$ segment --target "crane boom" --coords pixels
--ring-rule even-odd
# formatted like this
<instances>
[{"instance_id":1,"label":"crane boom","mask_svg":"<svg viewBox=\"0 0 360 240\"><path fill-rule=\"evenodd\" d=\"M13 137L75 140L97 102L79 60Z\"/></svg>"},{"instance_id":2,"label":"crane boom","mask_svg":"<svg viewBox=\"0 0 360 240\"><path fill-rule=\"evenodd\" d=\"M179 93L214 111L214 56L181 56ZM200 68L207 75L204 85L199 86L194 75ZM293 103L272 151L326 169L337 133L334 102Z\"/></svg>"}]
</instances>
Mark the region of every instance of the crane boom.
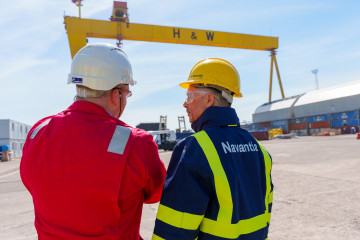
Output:
<instances>
[{"instance_id":1,"label":"crane boom","mask_svg":"<svg viewBox=\"0 0 360 240\"><path fill-rule=\"evenodd\" d=\"M183 44L200 45L222 47L247 49L260 50L270 50L278 48L278 37L273 37L253 35L234 33L194 29L142 24L88 19L84 19L73 17L64 16L64 21L69 40L72 58L80 48L86 45L86 37L102 38L130 40L169 43Z\"/></svg>"},{"instance_id":2,"label":"crane boom","mask_svg":"<svg viewBox=\"0 0 360 240\"><path fill-rule=\"evenodd\" d=\"M278 37L274 37L234 33L206 30L184 28L176 27L152 25L133 23L129 23L126 3L114 1L114 13L112 17L112 21L86 19L74 17L64 16L64 22L68 37L72 58L83 47L87 44L87 37L102 38L124 40L146 41L168 43L197 45L234 48L271 51L271 73L270 78L269 103L271 99L273 66L275 62L282 98L285 98L281 82L280 75L277 65L275 54L278 47Z\"/></svg>"}]
</instances>

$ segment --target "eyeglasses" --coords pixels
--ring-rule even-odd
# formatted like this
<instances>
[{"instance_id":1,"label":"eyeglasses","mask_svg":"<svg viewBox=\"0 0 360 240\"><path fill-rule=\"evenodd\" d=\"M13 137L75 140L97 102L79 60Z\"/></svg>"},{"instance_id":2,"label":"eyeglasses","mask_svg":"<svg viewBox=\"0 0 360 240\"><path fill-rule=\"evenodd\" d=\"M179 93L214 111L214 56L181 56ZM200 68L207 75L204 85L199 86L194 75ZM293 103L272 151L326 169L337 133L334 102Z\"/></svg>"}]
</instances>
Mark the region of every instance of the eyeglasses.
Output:
<instances>
[{"instance_id":1,"label":"eyeglasses","mask_svg":"<svg viewBox=\"0 0 360 240\"><path fill-rule=\"evenodd\" d=\"M212 94L211 92L203 90L198 90L196 91L190 91L186 92L186 98L185 102L188 104L192 102L195 99L203 96L208 94Z\"/></svg>"},{"instance_id":2,"label":"eyeglasses","mask_svg":"<svg viewBox=\"0 0 360 240\"><path fill-rule=\"evenodd\" d=\"M126 91L126 93L125 97L128 98L132 96L132 92L129 90L122 89L117 87L112 88L118 90L120 95L122 94L122 92Z\"/></svg>"}]
</instances>

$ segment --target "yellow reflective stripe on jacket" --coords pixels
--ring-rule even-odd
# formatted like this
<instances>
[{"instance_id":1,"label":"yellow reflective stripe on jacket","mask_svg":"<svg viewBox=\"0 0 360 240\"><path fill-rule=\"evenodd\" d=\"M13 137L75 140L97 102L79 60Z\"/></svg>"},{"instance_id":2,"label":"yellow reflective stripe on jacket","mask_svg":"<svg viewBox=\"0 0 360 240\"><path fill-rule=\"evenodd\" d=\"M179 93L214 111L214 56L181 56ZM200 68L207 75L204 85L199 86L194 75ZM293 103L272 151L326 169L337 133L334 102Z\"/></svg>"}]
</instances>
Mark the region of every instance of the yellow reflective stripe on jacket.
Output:
<instances>
[{"instance_id":1,"label":"yellow reflective stripe on jacket","mask_svg":"<svg viewBox=\"0 0 360 240\"><path fill-rule=\"evenodd\" d=\"M249 219L241 220L237 223L233 224L229 224L216 221L206 218L204 218L202 222L200 227L200 231L216 236L224 238L235 239L244 234L248 234L254 232L263 228L267 226L267 214L263 213L265 214L259 215Z\"/></svg>"},{"instance_id":2,"label":"yellow reflective stripe on jacket","mask_svg":"<svg viewBox=\"0 0 360 240\"><path fill-rule=\"evenodd\" d=\"M160 237L155 234L153 234L152 239L153 240L167 240L165 239ZM196 240L199 238L197 237L194 239ZM266 240L267 240L267 239L266 238Z\"/></svg>"},{"instance_id":3,"label":"yellow reflective stripe on jacket","mask_svg":"<svg viewBox=\"0 0 360 240\"><path fill-rule=\"evenodd\" d=\"M269 223L270 221L271 213L269 213L269 204L272 203L273 195L271 191L271 183L270 174L272 166L271 158L266 150L259 141L257 141L260 147L264 157L265 165L266 183L266 193L265 202L267 218L267 222Z\"/></svg>"},{"instance_id":4,"label":"yellow reflective stripe on jacket","mask_svg":"<svg viewBox=\"0 0 360 240\"><path fill-rule=\"evenodd\" d=\"M152 240L166 240L160 237L155 234L152 235Z\"/></svg>"},{"instance_id":5,"label":"yellow reflective stripe on jacket","mask_svg":"<svg viewBox=\"0 0 360 240\"><path fill-rule=\"evenodd\" d=\"M197 140L200 146L203 150L214 176L215 188L219 204L219 211L217 220L215 220L204 218L204 215L197 215L178 211L160 204L157 216L158 219L172 226L179 228L191 230L197 230L200 224L200 231L215 236L231 239L235 239L242 235L251 233L259 230L267 226L267 224L270 220L270 213L268 213L268 204L272 202L271 181L270 177L271 165L271 160L269 155L260 143L259 144L264 156L266 176L266 194L265 201L266 209L264 213L249 219L244 219L235 224L231 224L233 208L233 204L230 186L220 160L219 156L213 143L205 131L201 131L193 135ZM164 239L154 234L152 240L162 240Z\"/></svg>"},{"instance_id":6,"label":"yellow reflective stripe on jacket","mask_svg":"<svg viewBox=\"0 0 360 240\"><path fill-rule=\"evenodd\" d=\"M230 187L223 168L220 161L218 154L211 140L204 130L194 135L205 154L208 160L210 166L214 174L216 192L220 206L219 214L217 220L218 221L206 218L203 219L200 226L200 231L205 233L224 238L235 239L244 234L248 234L259 230L267 226L267 224L270 220L270 215L268 212L268 204L272 202L271 181L270 177L271 165L271 158L261 144L259 144L264 156L266 180L266 193L265 202L266 208L265 213L249 219L240 220L239 223L231 224L233 206ZM228 192L231 203L231 215L225 205L226 201L222 202L219 200L224 198ZM226 214L221 216L227 215L227 221L223 221L219 219L221 207L224 207ZM219 182L215 181L220 179L220 176L225 176ZM227 183L224 184L224 179Z\"/></svg>"},{"instance_id":7,"label":"yellow reflective stripe on jacket","mask_svg":"<svg viewBox=\"0 0 360 240\"><path fill-rule=\"evenodd\" d=\"M271 192L269 196L269 204L272 203L273 199L273 192Z\"/></svg>"},{"instance_id":8,"label":"yellow reflective stripe on jacket","mask_svg":"<svg viewBox=\"0 0 360 240\"><path fill-rule=\"evenodd\" d=\"M198 229L199 226L204 216L205 215L200 215L192 214L184 212L181 212L160 204L159 207L157 215L157 219L158 219L172 226L189 230L194 230Z\"/></svg>"},{"instance_id":9,"label":"yellow reflective stripe on jacket","mask_svg":"<svg viewBox=\"0 0 360 240\"><path fill-rule=\"evenodd\" d=\"M224 170L221 163L220 159L213 143L205 131L201 131L193 135L197 140L200 146L203 150L214 176L214 178L216 193L220 207L219 206L219 211L217 221L220 221L224 223L231 223L233 210L233 205L231 192L229 184Z\"/></svg>"}]
</instances>

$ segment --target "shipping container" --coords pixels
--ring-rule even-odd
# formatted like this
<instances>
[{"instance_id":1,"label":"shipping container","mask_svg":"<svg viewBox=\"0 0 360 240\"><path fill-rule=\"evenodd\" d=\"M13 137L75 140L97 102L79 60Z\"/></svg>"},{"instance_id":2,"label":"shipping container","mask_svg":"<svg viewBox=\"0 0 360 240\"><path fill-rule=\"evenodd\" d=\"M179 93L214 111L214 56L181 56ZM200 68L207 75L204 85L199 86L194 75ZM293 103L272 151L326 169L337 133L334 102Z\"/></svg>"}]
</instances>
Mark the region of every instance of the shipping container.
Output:
<instances>
[{"instance_id":1,"label":"shipping container","mask_svg":"<svg viewBox=\"0 0 360 240\"><path fill-rule=\"evenodd\" d=\"M353 118L358 118L358 114L357 111L351 111L349 112L337 113L333 113L332 115L332 119L333 121L346 119Z\"/></svg>"},{"instance_id":2,"label":"shipping container","mask_svg":"<svg viewBox=\"0 0 360 240\"><path fill-rule=\"evenodd\" d=\"M259 123L253 123L248 125L249 130L255 131L253 130L259 130L260 126L259 128Z\"/></svg>"},{"instance_id":3,"label":"shipping container","mask_svg":"<svg viewBox=\"0 0 360 240\"><path fill-rule=\"evenodd\" d=\"M306 118L304 117L302 118L294 118L290 120L291 124L297 124L306 123Z\"/></svg>"},{"instance_id":4,"label":"shipping container","mask_svg":"<svg viewBox=\"0 0 360 240\"><path fill-rule=\"evenodd\" d=\"M268 132L266 131L249 131L249 132L252 136L258 140L268 140L269 138Z\"/></svg>"},{"instance_id":5,"label":"shipping container","mask_svg":"<svg viewBox=\"0 0 360 240\"><path fill-rule=\"evenodd\" d=\"M320 122L329 121L329 115L318 115L316 116L312 116L308 117L308 122Z\"/></svg>"},{"instance_id":6,"label":"shipping container","mask_svg":"<svg viewBox=\"0 0 360 240\"><path fill-rule=\"evenodd\" d=\"M331 127L335 127L339 128L340 127L353 126L357 126L359 125L359 121L356 117L355 119L354 118L352 119L333 120L331 126Z\"/></svg>"},{"instance_id":7,"label":"shipping container","mask_svg":"<svg viewBox=\"0 0 360 240\"><path fill-rule=\"evenodd\" d=\"M277 121L273 121L272 124L272 128L280 128L284 131L288 131L287 120L281 120Z\"/></svg>"},{"instance_id":8,"label":"shipping container","mask_svg":"<svg viewBox=\"0 0 360 240\"><path fill-rule=\"evenodd\" d=\"M272 125L271 122L264 122L260 123L260 128L271 128Z\"/></svg>"},{"instance_id":9,"label":"shipping container","mask_svg":"<svg viewBox=\"0 0 360 240\"><path fill-rule=\"evenodd\" d=\"M292 124L289 126L290 130L296 130L303 129L307 129L306 124L307 123L300 123L298 124Z\"/></svg>"},{"instance_id":10,"label":"shipping container","mask_svg":"<svg viewBox=\"0 0 360 240\"><path fill-rule=\"evenodd\" d=\"M309 128L312 129L328 128L330 128L330 122L328 121L322 121L320 122L310 122L309 124Z\"/></svg>"}]
</instances>

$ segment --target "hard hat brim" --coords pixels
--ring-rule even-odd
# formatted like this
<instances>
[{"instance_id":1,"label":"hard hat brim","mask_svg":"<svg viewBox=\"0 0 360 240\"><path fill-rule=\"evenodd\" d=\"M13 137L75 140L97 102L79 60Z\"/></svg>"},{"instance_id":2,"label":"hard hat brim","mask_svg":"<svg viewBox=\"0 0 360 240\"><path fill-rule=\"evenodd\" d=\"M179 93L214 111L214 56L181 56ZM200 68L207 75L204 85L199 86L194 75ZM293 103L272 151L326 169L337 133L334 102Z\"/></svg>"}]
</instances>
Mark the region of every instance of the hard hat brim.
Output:
<instances>
[{"instance_id":1,"label":"hard hat brim","mask_svg":"<svg viewBox=\"0 0 360 240\"><path fill-rule=\"evenodd\" d=\"M187 89L189 89L190 85L197 84L201 84L204 82L190 81L192 80L185 82L179 84L180 87ZM239 98L243 97L243 95L239 92L240 93L236 93L232 96Z\"/></svg>"},{"instance_id":2,"label":"hard hat brim","mask_svg":"<svg viewBox=\"0 0 360 240\"><path fill-rule=\"evenodd\" d=\"M188 89L190 85L188 82L182 82L184 83L180 83L179 86L183 88Z\"/></svg>"},{"instance_id":3,"label":"hard hat brim","mask_svg":"<svg viewBox=\"0 0 360 240\"><path fill-rule=\"evenodd\" d=\"M132 86L136 84L137 82L133 79L130 77L116 77L110 78L92 77L80 75L68 74L68 84L72 84L81 85L89 88L95 90L106 91L111 89L117 85L120 84L128 84Z\"/></svg>"}]
</instances>

